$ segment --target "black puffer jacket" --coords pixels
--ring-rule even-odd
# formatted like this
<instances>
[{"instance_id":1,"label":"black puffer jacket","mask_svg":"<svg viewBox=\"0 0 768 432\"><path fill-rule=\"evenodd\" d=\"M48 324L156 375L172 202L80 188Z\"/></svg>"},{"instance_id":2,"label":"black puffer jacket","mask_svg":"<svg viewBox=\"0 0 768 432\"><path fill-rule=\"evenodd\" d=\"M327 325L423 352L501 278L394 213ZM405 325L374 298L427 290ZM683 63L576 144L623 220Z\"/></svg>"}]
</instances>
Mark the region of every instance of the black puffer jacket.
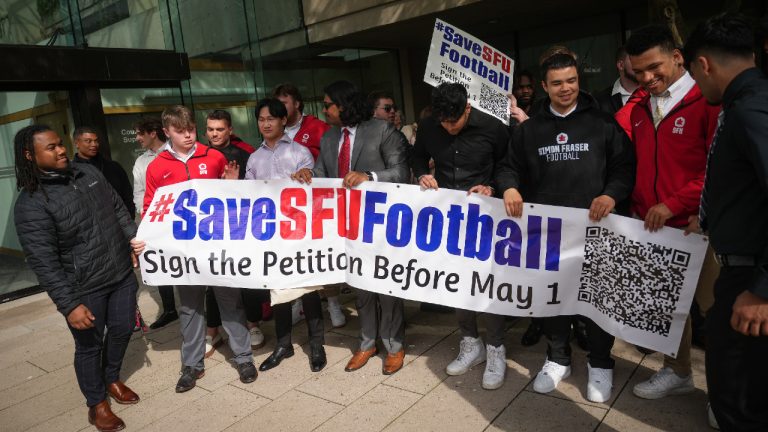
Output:
<instances>
[{"instance_id":1,"label":"black puffer jacket","mask_svg":"<svg viewBox=\"0 0 768 432\"><path fill-rule=\"evenodd\" d=\"M65 174L51 173L43 176L41 189L33 193L22 191L15 205L14 214L17 233L24 250L28 264L35 273L42 288L46 290L58 309L65 317L81 303L81 296L95 292L121 280L131 271L129 239L135 237L137 228L123 202L98 169L86 164L72 165L71 173Z\"/></svg>"}]
</instances>

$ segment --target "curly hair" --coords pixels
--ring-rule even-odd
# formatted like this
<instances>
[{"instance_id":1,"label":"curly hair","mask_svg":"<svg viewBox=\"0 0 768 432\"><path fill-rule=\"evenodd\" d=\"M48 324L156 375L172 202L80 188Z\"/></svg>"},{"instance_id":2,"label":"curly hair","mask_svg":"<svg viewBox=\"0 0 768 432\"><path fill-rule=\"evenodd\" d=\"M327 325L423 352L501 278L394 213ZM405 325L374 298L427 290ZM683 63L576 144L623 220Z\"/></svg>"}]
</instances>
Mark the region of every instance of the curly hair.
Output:
<instances>
[{"instance_id":1,"label":"curly hair","mask_svg":"<svg viewBox=\"0 0 768 432\"><path fill-rule=\"evenodd\" d=\"M15 170L18 191L23 189L30 193L37 191L40 185L40 170L36 163L34 144L34 139L35 135L53 130L48 125L31 125L23 128L17 132L14 138ZM30 156L28 159L27 152Z\"/></svg>"},{"instance_id":2,"label":"curly hair","mask_svg":"<svg viewBox=\"0 0 768 432\"><path fill-rule=\"evenodd\" d=\"M353 126L371 118L372 112L368 108L364 98L358 89L351 82L342 80L331 83L324 88L324 93L336 104L339 109L341 122L343 126Z\"/></svg>"}]
</instances>

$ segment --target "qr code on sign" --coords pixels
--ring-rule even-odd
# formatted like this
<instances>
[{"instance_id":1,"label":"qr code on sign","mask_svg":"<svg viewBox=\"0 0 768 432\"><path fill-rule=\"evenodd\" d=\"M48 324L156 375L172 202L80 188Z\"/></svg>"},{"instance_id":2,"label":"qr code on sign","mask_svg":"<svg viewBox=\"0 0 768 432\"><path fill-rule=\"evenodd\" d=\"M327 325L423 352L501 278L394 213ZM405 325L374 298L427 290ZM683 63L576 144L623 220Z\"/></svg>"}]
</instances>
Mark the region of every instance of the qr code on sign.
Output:
<instances>
[{"instance_id":1,"label":"qr code on sign","mask_svg":"<svg viewBox=\"0 0 768 432\"><path fill-rule=\"evenodd\" d=\"M593 226L587 228L585 242L585 261L582 268L578 300L589 303L604 314L625 325L664 336L668 336L676 307L691 257L689 253L652 243L630 240L605 228Z\"/></svg>"},{"instance_id":2,"label":"qr code on sign","mask_svg":"<svg viewBox=\"0 0 768 432\"><path fill-rule=\"evenodd\" d=\"M508 104L508 99L506 95L482 83L479 101L479 107L490 112L493 115L500 118L503 118L506 123L509 119Z\"/></svg>"}]
</instances>

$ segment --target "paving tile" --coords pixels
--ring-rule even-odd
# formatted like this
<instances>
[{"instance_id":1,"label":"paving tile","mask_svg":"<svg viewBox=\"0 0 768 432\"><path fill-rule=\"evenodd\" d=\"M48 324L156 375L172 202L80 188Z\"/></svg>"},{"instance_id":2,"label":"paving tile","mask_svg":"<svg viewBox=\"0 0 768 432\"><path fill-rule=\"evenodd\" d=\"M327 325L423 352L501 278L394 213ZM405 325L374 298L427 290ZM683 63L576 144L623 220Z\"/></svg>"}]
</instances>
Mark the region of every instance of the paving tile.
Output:
<instances>
[{"instance_id":1,"label":"paving tile","mask_svg":"<svg viewBox=\"0 0 768 432\"><path fill-rule=\"evenodd\" d=\"M295 355L282 361L278 367L260 373L256 381L250 384L244 384L237 381L231 384L270 399L275 399L306 381L310 380L323 372L316 373L311 371L309 367L307 346L301 347L294 344ZM328 333L325 338L325 347L328 364L324 370L344 368L350 356L350 345L355 344L356 340L346 336ZM257 366L266 359L267 354L263 354L256 357L257 361Z\"/></svg>"},{"instance_id":2,"label":"paving tile","mask_svg":"<svg viewBox=\"0 0 768 432\"><path fill-rule=\"evenodd\" d=\"M456 357L458 345L461 337L454 328L454 333L443 339L395 374L383 381L386 385L421 394L426 394L449 376L445 372L445 366Z\"/></svg>"},{"instance_id":3,"label":"paving tile","mask_svg":"<svg viewBox=\"0 0 768 432\"><path fill-rule=\"evenodd\" d=\"M0 423L5 431L22 431L68 411L85 406L85 400L76 383L72 381L44 392L0 411Z\"/></svg>"},{"instance_id":4,"label":"paving tile","mask_svg":"<svg viewBox=\"0 0 768 432\"><path fill-rule=\"evenodd\" d=\"M39 376L46 374L47 372L28 362L21 362L4 369L0 373L0 391L13 387L22 383L27 382Z\"/></svg>"},{"instance_id":5,"label":"paving tile","mask_svg":"<svg viewBox=\"0 0 768 432\"><path fill-rule=\"evenodd\" d=\"M29 335L32 331L31 329L21 324L12 326L0 328L0 342L4 343L8 340L17 338L21 336Z\"/></svg>"},{"instance_id":6,"label":"paving tile","mask_svg":"<svg viewBox=\"0 0 768 432\"><path fill-rule=\"evenodd\" d=\"M704 354L702 350L695 348L692 352L692 358L695 390L692 394L670 396L655 400L647 400L636 397L632 392L632 387L636 384L646 380L662 366L663 356L658 353L646 356L624 390L614 404L597 430L601 432L630 430L635 431L654 431L661 430L673 432L683 432L712 430L708 428L706 406L707 402L706 385L706 378L704 374Z\"/></svg>"},{"instance_id":7,"label":"paving tile","mask_svg":"<svg viewBox=\"0 0 768 432\"><path fill-rule=\"evenodd\" d=\"M381 430L410 407L423 396L419 394L384 385L378 385L323 424L316 430L328 432L342 432L347 431L352 432L375 431Z\"/></svg>"},{"instance_id":8,"label":"paving tile","mask_svg":"<svg viewBox=\"0 0 768 432\"><path fill-rule=\"evenodd\" d=\"M487 427L491 422L530 381L530 377L522 372L516 362L507 359L508 367L504 384L500 389L489 391L481 388L481 384L484 367L475 367L464 375L448 377L388 426L385 431L430 431L460 430L467 431L479 431ZM440 367L445 367L442 361Z\"/></svg>"},{"instance_id":9,"label":"paving tile","mask_svg":"<svg viewBox=\"0 0 768 432\"><path fill-rule=\"evenodd\" d=\"M197 399L142 429L149 432L153 431L164 432L171 430L189 432L206 432L223 430L246 417L269 401L256 395L232 386L224 386ZM205 392L201 387L189 391Z\"/></svg>"},{"instance_id":10,"label":"paving tile","mask_svg":"<svg viewBox=\"0 0 768 432\"><path fill-rule=\"evenodd\" d=\"M0 354L0 370L11 365L24 361L37 356L54 352L66 346L73 346L74 344L71 333L67 330L60 327L50 327L9 339L3 343L4 348Z\"/></svg>"},{"instance_id":11,"label":"paving tile","mask_svg":"<svg viewBox=\"0 0 768 432\"><path fill-rule=\"evenodd\" d=\"M551 397L524 390L493 422L486 432L536 432L544 430L550 432L593 431L600 422L606 413L607 409Z\"/></svg>"},{"instance_id":12,"label":"paving tile","mask_svg":"<svg viewBox=\"0 0 768 432\"><path fill-rule=\"evenodd\" d=\"M51 391L56 388L63 385L77 386L74 368L65 368L53 372L42 375L2 391L2 395L0 398L0 410L4 410L15 405L41 394Z\"/></svg>"},{"instance_id":13,"label":"paving tile","mask_svg":"<svg viewBox=\"0 0 768 432\"><path fill-rule=\"evenodd\" d=\"M28 361L46 372L50 372L73 365L75 352L74 341L71 342L71 343L62 347L58 350L35 356L29 358Z\"/></svg>"},{"instance_id":14,"label":"paving tile","mask_svg":"<svg viewBox=\"0 0 768 432\"><path fill-rule=\"evenodd\" d=\"M317 397L342 405L348 405L386 379L388 376L382 374L382 369L384 358L380 352L377 356L372 357L364 367L354 372L346 372L344 368L351 357L350 354L340 362L331 367L327 367L320 373L298 386L298 390Z\"/></svg>"},{"instance_id":15,"label":"paving tile","mask_svg":"<svg viewBox=\"0 0 768 432\"><path fill-rule=\"evenodd\" d=\"M61 432L72 432L79 431L85 428L89 430L96 430L89 424L87 416L89 411L84 402L82 405L60 414L30 428L25 432L48 432L52 431Z\"/></svg>"},{"instance_id":16,"label":"paving tile","mask_svg":"<svg viewBox=\"0 0 768 432\"><path fill-rule=\"evenodd\" d=\"M183 408L208 395L209 393L200 389L194 389L190 391L182 393L176 393L174 388L170 387L166 387L165 389L147 398L141 393L142 401L135 405L128 405L125 409L118 412L118 414L126 424L126 429L133 431L142 430L154 422L158 422ZM182 430L171 426L169 431ZM207 423L203 420L203 424Z\"/></svg>"},{"instance_id":17,"label":"paving tile","mask_svg":"<svg viewBox=\"0 0 768 432\"><path fill-rule=\"evenodd\" d=\"M257 430L267 430L273 432L285 431L289 432L310 431L315 430L318 426L343 409L343 407L323 399L293 390L286 393L279 398L262 407L226 430L228 432L249 432Z\"/></svg>"}]
</instances>

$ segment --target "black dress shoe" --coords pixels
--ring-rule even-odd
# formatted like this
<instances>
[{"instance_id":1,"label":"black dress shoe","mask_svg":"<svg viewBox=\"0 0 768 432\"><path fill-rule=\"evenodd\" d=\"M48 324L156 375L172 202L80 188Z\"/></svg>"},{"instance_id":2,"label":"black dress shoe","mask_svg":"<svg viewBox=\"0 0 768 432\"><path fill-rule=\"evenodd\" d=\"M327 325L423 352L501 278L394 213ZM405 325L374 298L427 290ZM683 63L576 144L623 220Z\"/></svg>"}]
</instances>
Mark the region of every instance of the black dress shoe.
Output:
<instances>
[{"instance_id":1,"label":"black dress shoe","mask_svg":"<svg viewBox=\"0 0 768 432\"><path fill-rule=\"evenodd\" d=\"M163 312L159 318L155 322L150 325L150 329L155 330L163 327L178 319L179 317L177 312L175 310Z\"/></svg>"},{"instance_id":2,"label":"black dress shoe","mask_svg":"<svg viewBox=\"0 0 768 432\"><path fill-rule=\"evenodd\" d=\"M539 322L532 320L527 329L523 335L521 339L521 344L524 346L530 346L534 345L538 343L542 335L542 328Z\"/></svg>"},{"instance_id":3,"label":"black dress shoe","mask_svg":"<svg viewBox=\"0 0 768 432\"><path fill-rule=\"evenodd\" d=\"M322 345L318 346L311 346L310 361L311 372L318 372L322 370L327 364L327 360L325 351L323 346Z\"/></svg>"},{"instance_id":4,"label":"black dress shoe","mask_svg":"<svg viewBox=\"0 0 768 432\"><path fill-rule=\"evenodd\" d=\"M237 365L237 369L239 374L240 381L243 383L251 383L255 381L258 374L255 366L253 362L245 362Z\"/></svg>"},{"instance_id":5,"label":"black dress shoe","mask_svg":"<svg viewBox=\"0 0 768 432\"><path fill-rule=\"evenodd\" d=\"M185 392L194 388L196 384L196 380L204 376L204 369L197 369L190 366L184 366L181 371L181 376L177 383L175 390L178 394L179 393Z\"/></svg>"},{"instance_id":6,"label":"black dress shoe","mask_svg":"<svg viewBox=\"0 0 768 432\"><path fill-rule=\"evenodd\" d=\"M283 359L288 358L294 355L294 351L293 346L286 347L282 346L277 346L271 355L259 366L259 370L263 372L273 368L279 365Z\"/></svg>"}]
</instances>

